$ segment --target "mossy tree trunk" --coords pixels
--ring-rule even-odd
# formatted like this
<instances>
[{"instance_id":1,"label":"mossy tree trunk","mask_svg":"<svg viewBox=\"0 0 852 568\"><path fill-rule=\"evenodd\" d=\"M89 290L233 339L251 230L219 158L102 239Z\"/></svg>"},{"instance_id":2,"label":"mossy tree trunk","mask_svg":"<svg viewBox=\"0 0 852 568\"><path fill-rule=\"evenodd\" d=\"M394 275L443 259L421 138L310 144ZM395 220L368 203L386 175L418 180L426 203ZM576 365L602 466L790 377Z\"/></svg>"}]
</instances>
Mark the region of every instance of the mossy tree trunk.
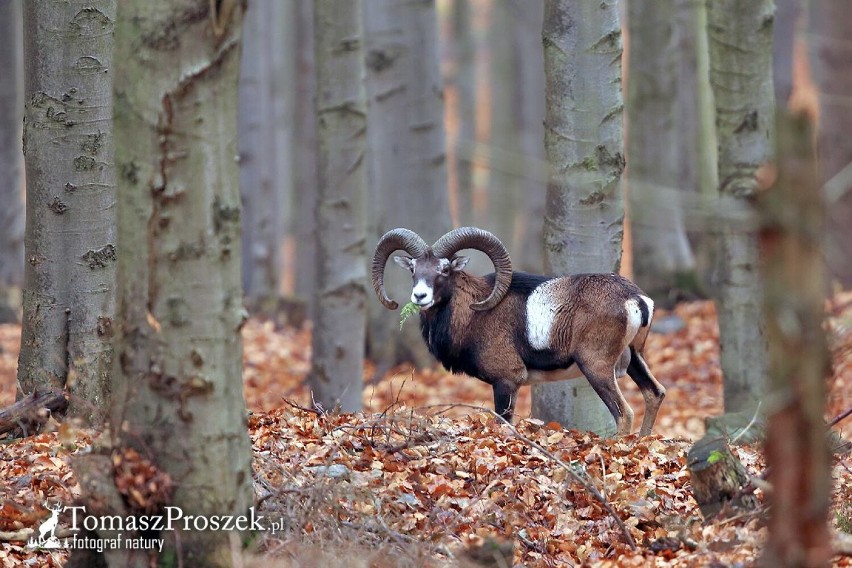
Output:
<instances>
[{"instance_id":1,"label":"mossy tree trunk","mask_svg":"<svg viewBox=\"0 0 852 568\"><path fill-rule=\"evenodd\" d=\"M5 78L0 82L0 201L3 205L0 209L0 323L9 323L18 320L17 308L21 302L14 297L20 294L24 276L24 209L22 175L23 160L20 141L23 104L22 13L21 0L8 0L0 3L0 75Z\"/></svg>"},{"instance_id":2,"label":"mossy tree trunk","mask_svg":"<svg viewBox=\"0 0 852 568\"><path fill-rule=\"evenodd\" d=\"M120 2L116 31L116 71L115 112L117 149L116 162L119 173L118 334L116 341L115 394L112 417L118 445L134 447L174 480L175 488L169 504L180 507L185 515L245 515L252 501L250 453L242 391L240 330L244 316L240 283L240 203L237 161L237 89L241 9L238 2L211 3L206 0L129 0ZM230 566L232 559L228 531L162 531L166 544L158 560L190 566Z\"/></svg>"},{"instance_id":3,"label":"mossy tree trunk","mask_svg":"<svg viewBox=\"0 0 852 568\"><path fill-rule=\"evenodd\" d=\"M741 2L737 0L717 0L708 4L708 22L711 62L710 76L715 98L718 145L719 192L722 197L739 201L743 210L750 212L758 185L756 171L770 159L775 107L772 80L772 42L774 5L772 0ZM721 229L718 261L717 306L720 330L721 362L724 379L724 407L726 413L753 413L764 393L767 370L765 327L762 309L763 286L758 270L757 237L752 223L725 223Z\"/></svg>"},{"instance_id":4,"label":"mossy tree trunk","mask_svg":"<svg viewBox=\"0 0 852 568\"><path fill-rule=\"evenodd\" d=\"M98 0L90 2L25 1L24 6L25 114L24 139L27 185L23 325L18 377L23 393L68 388L71 394L69 411L97 423L108 413L112 356L111 336L113 328L116 245L114 146L112 128L113 29L115 20L115 0Z\"/></svg>"},{"instance_id":5,"label":"mossy tree trunk","mask_svg":"<svg viewBox=\"0 0 852 568\"><path fill-rule=\"evenodd\" d=\"M316 315L313 333L312 369L309 381L315 403L329 410L338 405L345 413L362 409L363 372L367 293L366 214L366 190L365 143L367 126L361 7L360 0L316 0L314 18L317 79L316 115L317 119L319 201L316 213L319 269L315 301Z\"/></svg>"},{"instance_id":6,"label":"mossy tree trunk","mask_svg":"<svg viewBox=\"0 0 852 568\"><path fill-rule=\"evenodd\" d=\"M546 271L555 274L594 272L618 272L621 263L624 209L620 182L624 167L623 146L621 72L622 41L617 2L607 0L591 3L568 0L546 0L543 27L546 91L545 147L550 168L544 234ZM532 392L533 415L544 420L556 420L569 427L605 433L614 431L614 421L601 400L584 379L533 385Z\"/></svg>"},{"instance_id":7,"label":"mossy tree trunk","mask_svg":"<svg viewBox=\"0 0 852 568\"><path fill-rule=\"evenodd\" d=\"M686 281L694 281L695 262L686 233L680 195L678 170L682 157L681 131L676 127L676 93L679 86L674 31L674 0L659 0L651 10L646 3L633 0L627 2L628 62L626 110L628 126L626 144L628 160L627 177L629 185L630 213L633 249L633 271L635 282L661 305L672 304Z\"/></svg>"},{"instance_id":8,"label":"mossy tree trunk","mask_svg":"<svg viewBox=\"0 0 852 568\"><path fill-rule=\"evenodd\" d=\"M368 106L368 198L370 205L368 216L368 248L372 248L383 233L391 228L404 227L419 233L427 242L433 242L451 228L448 197L442 85L438 62L437 35L437 18L434 0L411 2L407 0L371 0L364 3L364 24ZM368 351L372 359L385 365L401 361L412 361L420 367L433 365L434 361L422 340L418 326L412 320L399 331L399 313L387 310L378 301L370 301ZM397 267L388 267L385 284L391 297L406 302L411 292L411 275Z\"/></svg>"}]
</instances>

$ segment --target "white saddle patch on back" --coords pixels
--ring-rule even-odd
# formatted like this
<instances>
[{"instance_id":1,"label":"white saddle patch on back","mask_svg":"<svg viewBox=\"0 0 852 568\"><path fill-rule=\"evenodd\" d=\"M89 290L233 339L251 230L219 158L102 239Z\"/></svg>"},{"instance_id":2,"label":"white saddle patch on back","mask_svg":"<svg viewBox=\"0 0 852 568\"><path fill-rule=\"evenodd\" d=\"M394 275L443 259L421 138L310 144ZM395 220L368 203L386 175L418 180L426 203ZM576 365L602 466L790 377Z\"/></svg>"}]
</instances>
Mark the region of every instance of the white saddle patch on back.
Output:
<instances>
[{"instance_id":1,"label":"white saddle patch on back","mask_svg":"<svg viewBox=\"0 0 852 568\"><path fill-rule=\"evenodd\" d=\"M526 305L527 317L527 329L528 341L533 348L538 350L547 349L550 345L550 336L557 309L557 305L552 296L552 280L540 284L528 297Z\"/></svg>"}]
</instances>

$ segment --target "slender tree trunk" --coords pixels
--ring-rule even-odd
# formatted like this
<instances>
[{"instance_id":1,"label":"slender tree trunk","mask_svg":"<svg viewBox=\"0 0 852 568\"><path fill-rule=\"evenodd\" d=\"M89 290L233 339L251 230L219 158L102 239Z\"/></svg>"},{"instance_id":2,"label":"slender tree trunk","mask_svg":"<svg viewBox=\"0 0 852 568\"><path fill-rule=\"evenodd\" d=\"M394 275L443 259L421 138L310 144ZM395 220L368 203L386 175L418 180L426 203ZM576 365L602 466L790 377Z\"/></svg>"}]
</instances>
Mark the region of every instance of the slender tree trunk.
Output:
<instances>
[{"instance_id":1,"label":"slender tree trunk","mask_svg":"<svg viewBox=\"0 0 852 568\"><path fill-rule=\"evenodd\" d=\"M545 211L547 168L544 146L545 91L544 63L540 32L542 28L544 8L543 2L528 2L524 0L510 0L509 5L514 20L510 32L513 36L516 77L511 81L513 86L517 133L521 160L518 200L521 206L515 217L515 235L520 238L521 246L513 252L516 269L540 274L544 269L542 236Z\"/></svg>"},{"instance_id":2,"label":"slender tree trunk","mask_svg":"<svg viewBox=\"0 0 852 568\"><path fill-rule=\"evenodd\" d=\"M475 64L476 44L474 37L472 15L473 7L470 0L452 0L451 23L451 36L448 41L452 44L452 66L448 80L455 90L453 117L456 124L456 130L450 144L453 163L455 167L455 182L456 216L459 226L467 226L472 224L473 207L473 170L471 162L471 152L476 140L476 101Z\"/></svg>"},{"instance_id":3,"label":"slender tree trunk","mask_svg":"<svg viewBox=\"0 0 852 568\"><path fill-rule=\"evenodd\" d=\"M317 254L315 218L314 212L317 204L317 194L316 117L314 107L316 72L314 62L314 49L313 0L295 0L298 25L296 31L296 91L294 127L294 165L295 184L291 209L293 213L292 228L296 250L295 275L295 294L306 302L308 317L313 318L315 314L314 297L317 275Z\"/></svg>"},{"instance_id":4,"label":"slender tree trunk","mask_svg":"<svg viewBox=\"0 0 852 568\"><path fill-rule=\"evenodd\" d=\"M24 3L25 110L24 149L27 172L27 225L25 243L26 262L23 301L23 325L18 380L25 394L40 390L70 388L70 412L100 423L108 409L112 354L111 339L114 313L115 227L115 179L112 125L112 34L115 18L114 0L96 0L89 2L63 2L29 1Z\"/></svg>"},{"instance_id":5,"label":"slender tree trunk","mask_svg":"<svg viewBox=\"0 0 852 568\"><path fill-rule=\"evenodd\" d=\"M372 247L384 231L398 227L405 227L418 233L431 243L450 229L448 193L446 187L446 163L442 87L437 55L437 19L434 0L411 2L407 0L370 0L364 4L368 103L368 174L369 178L368 246ZM413 361L420 367L434 364L415 324L409 323L399 330L399 314L387 310L377 302L369 302L370 327L368 345L370 358L385 364L405 360ZM411 275L401 270L389 270L385 285L392 297L404 300L411 294Z\"/></svg>"},{"instance_id":6,"label":"slender tree trunk","mask_svg":"<svg viewBox=\"0 0 852 568\"><path fill-rule=\"evenodd\" d=\"M517 120L513 86L517 81L517 66L515 61L512 29L514 25L508 1L491 1L488 10L487 37L488 90L487 95L491 100L486 104L489 111L489 138L486 142L489 157L488 164L489 169L488 196L486 221L481 227L499 236L511 251L520 251L520 235L515 235L515 218L520 215L519 207L522 199L519 182L524 159L520 154L517 131Z\"/></svg>"},{"instance_id":7,"label":"slender tree trunk","mask_svg":"<svg viewBox=\"0 0 852 568\"><path fill-rule=\"evenodd\" d=\"M700 198L717 196L718 190L718 177L715 114L715 108L709 74L709 55L706 0L674 0L675 21L674 36L678 79L674 104L678 136L678 188L686 192L684 204L685 222L689 228L691 215L700 214L691 203L701 202ZM694 255L699 282L704 285L710 282L715 268L715 249L718 238L713 232L716 224L701 224L700 229L691 231L689 235Z\"/></svg>"},{"instance_id":8,"label":"slender tree trunk","mask_svg":"<svg viewBox=\"0 0 852 568\"><path fill-rule=\"evenodd\" d=\"M24 276L24 211L22 175L23 159L20 142L23 105L22 13L21 0L7 0L0 3L0 75L5 78L0 83L0 201L3 205L0 209L0 323L16 322L18 317L15 296L20 293Z\"/></svg>"},{"instance_id":9,"label":"slender tree trunk","mask_svg":"<svg viewBox=\"0 0 852 568\"><path fill-rule=\"evenodd\" d=\"M591 272L618 272L620 264L624 214L621 190L621 176L624 169L621 78L621 32L616 1L587 3L570 0L546 0L543 31L547 102L545 129L545 146L550 168L544 234L546 271L556 274ZM585 379L532 386L533 415L544 420L556 420L569 427L602 432L614 431L614 423L606 408Z\"/></svg>"},{"instance_id":10,"label":"slender tree trunk","mask_svg":"<svg viewBox=\"0 0 852 568\"><path fill-rule=\"evenodd\" d=\"M246 13L241 65L239 133L241 194L243 207L242 238L242 277L244 293L256 308L268 307L277 297L281 281L281 241L283 237L283 199L290 196L287 187L292 178L289 169L289 147L279 147L276 132L291 122L275 112L276 97L287 97L287 93L274 93L273 88L278 75L272 59L280 56L275 42L282 33L282 22L275 17L281 7L290 4L277 2L254 2Z\"/></svg>"},{"instance_id":11,"label":"slender tree trunk","mask_svg":"<svg viewBox=\"0 0 852 568\"><path fill-rule=\"evenodd\" d=\"M711 61L711 82L714 91L719 154L719 191L721 196L737 200L749 211L757 186L756 171L771 158L770 138L775 118L772 79L772 28L774 7L772 0L741 2L737 0L717 0L709 4L708 18ZM767 372L766 345L762 307L763 288L758 272L758 249L755 231L752 227L730 223L723 226L720 241L717 307L720 327L721 361L724 378L725 413L754 412L763 395Z\"/></svg>"},{"instance_id":12,"label":"slender tree trunk","mask_svg":"<svg viewBox=\"0 0 852 568\"><path fill-rule=\"evenodd\" d=\"M830 461L823 417L825 408L825 380L830 371L823 321L824 289L822 244L824 233L825 210L817 177L809 120L804 112L795 117L779 113L778 134L778 176L776 186L760 196L762 220L761 238L766 284L765 312L770 351L768 426L766 453L773 491L769 495L772 506L762 563L766 566L817 567L829 565L832 554L828 524L831 489Z\"/></svg>"},{"instance_id":13,"label":"slender tree trunk","mask_svg":"<svg viewBox=\"0 0 852 568\"><path fill-rule=\"evenodd\" d=\"M237 156L237 93L241 12L238 2L211 3L206 0L127 0L120 3L116 31L116 60L124 62L116 68L116 163L119 171L118 336L116 340L115 395L112 418L119 445L134 447L176 483L169 504L180 507L185 515L245 515L252 501L250 453L242 391L240 330L243 320L240 280L240 210ZM161 531L166 543L158 561L187 566L220 566L232 563L228 531Z\"/></svg>"},{"instance_id":14,"label":"slender tree trunk","mask_svg":"<svg viewBox=\"0 0 852 568\"><path fill-rule=\"evenodd\" d=\"M675 126L678 79L674 38L674 0L659 0L651 10L646 3L633 0L627 2L628 54L628 75L626 108L628 124L626 145L627 149L634 277L643 290L662 304L672 304L677 298L676 292L688 281L694 281L695 263L685 229L678 183L678 167L680 160L680 132Z\"/></svg>"},{"instance_id":15,"label":"slender tree trunk","mask_svg":"<svg viewBox=\"0 0 852 568\"><path fill-rule=\"evenodd\" d=\"M820 176L826 187L828 241L826 255L830 277L847 289L852 288L852 165L852 142L849 137L852 130L852 46L849 39L849 27L852 23L852 12L848 3L841 0L820 0L810 2L809 23L811 32L809 36L811 56L815 80L818 87L820 109L818 147Z\"/></svg>"},{"instance_id":16,"label":"slender tree trunk","mask_svg":"<svg viewBox=\"0 0 852 568\"><path fill-rule=\"evenodd\" d=\"M794 87L793 82L794 55L797 38L797 29L800 18L802 0L775 0L776 7L773 37L773 78L775 99L778 106L783 107L788 103Z\"/></svg>"},{"instance_id":17,"label":"slender tree trunk","mask_svg":"<svg viewBox=\"0 0 852 568\"><path fill-rule=\"evenodd\" d=\"M315 4L315 27L317 86L316 114L317 118L319 199L317 214L319 276L316 288L316 316L313 334L313 365L310 381L314 401L326 409L339 405L345 413L362 409L364 346L366 319L366 197L365 143L367 122L366 99L363 82L364 66L360 0L318 0Z\"/></svg>"}]
</instances>

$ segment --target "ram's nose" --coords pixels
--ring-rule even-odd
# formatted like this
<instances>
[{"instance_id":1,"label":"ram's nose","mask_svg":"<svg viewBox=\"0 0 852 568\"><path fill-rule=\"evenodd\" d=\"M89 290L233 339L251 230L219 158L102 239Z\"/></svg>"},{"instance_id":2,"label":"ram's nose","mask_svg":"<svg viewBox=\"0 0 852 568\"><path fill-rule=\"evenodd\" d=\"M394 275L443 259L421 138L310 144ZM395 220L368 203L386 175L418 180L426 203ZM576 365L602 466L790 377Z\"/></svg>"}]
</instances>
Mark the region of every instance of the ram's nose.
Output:
<instances>
[{"instance_id":1,"label":"ram's nose","mask_svg":"<svg viewBox=\"0 0 852 568\"><path fill-rule=\"evenodd\" d=\"M422 292L423 293L415 292L412 295L413 301L415 304L419 304L424 303L424 301L428 293Z\"/></svg>"}]
</instances>

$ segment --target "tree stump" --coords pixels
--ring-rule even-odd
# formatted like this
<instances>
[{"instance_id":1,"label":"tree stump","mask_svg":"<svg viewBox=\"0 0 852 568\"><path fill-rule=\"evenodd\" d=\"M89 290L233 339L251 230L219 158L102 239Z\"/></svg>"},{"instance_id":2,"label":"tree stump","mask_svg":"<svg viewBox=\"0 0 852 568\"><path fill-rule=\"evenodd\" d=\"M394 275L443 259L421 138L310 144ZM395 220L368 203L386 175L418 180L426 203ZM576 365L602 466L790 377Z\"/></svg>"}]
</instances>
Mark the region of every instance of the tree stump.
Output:
<instances>
[{"instance_id":1,"label":"tree stump","mask_svg":"<svg viewBox=\"0 0 852 568\"><path fill-rule=\"evenodd\" d=\"M717 515L723 510L725 504L729 503L733 510L750 510L756 507L756 499L752 493L744 494L741 490L749 480L744 466L731 451L724 436L705 436L693 445L687 456L687 466L690 473L694 496L706 520Z\"/></svg>"}]
</instances>

